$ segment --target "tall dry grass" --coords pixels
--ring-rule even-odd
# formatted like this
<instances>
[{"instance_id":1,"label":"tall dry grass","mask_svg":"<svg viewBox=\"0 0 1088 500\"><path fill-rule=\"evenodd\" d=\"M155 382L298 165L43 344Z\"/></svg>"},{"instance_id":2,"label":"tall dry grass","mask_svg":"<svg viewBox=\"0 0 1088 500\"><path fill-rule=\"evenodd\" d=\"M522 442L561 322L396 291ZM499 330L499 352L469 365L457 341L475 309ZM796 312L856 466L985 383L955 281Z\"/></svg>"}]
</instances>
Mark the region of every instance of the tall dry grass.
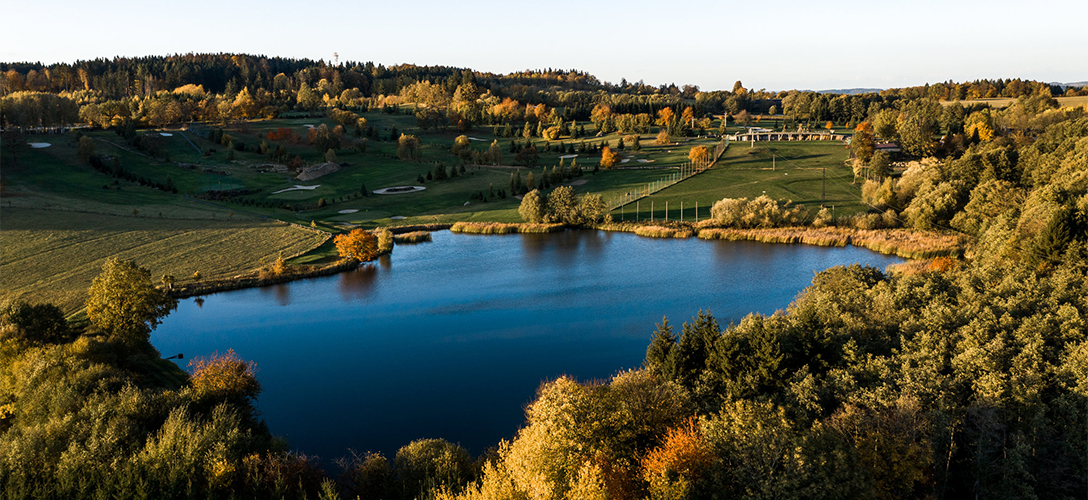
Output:
<instances>
[{"instance_id":1,"label":"tall dry grass","mask_svg":"<svg viewBox=\"0 0 1088 500\"><path fill-rule=\"evenodd\" d=\"M451 232L468 234L504 234L527 233L549 233L561 231L565 229L565 225L560 223L551 224L541 223L497 223L475 222L457 222L450 229Z\"/></svg>"},{"instance_id":2,"label":"tall dry grass","mask_svg":"<svg viewBox=\"0 0 1088 500\"><path fill-rule=\"evenodd\" d=\"M938 257L957 257L962 256L970 238L960 234L900 229L867 230L847 228L828 227L822 228L800 227L760 229L708 228L698 230L698 237L705 239L717 239L733 241L756 241L768 243L798 243L822 246L844 246L848 244L869 249L880 253L889 254L911 259L932 259Z\"/></svg>"},{"instance_id":3,"label":"tall dry grass","mask_svg":"<svg viewBox=\"0 0 1088 500\"><path fill-rule=\"evenodd\" d=\"M409 233L399 234L394 234L393 239L398 244L427 242L432 241L432 237L430 231L414 231Z\"/></svg>"}]
</instances>

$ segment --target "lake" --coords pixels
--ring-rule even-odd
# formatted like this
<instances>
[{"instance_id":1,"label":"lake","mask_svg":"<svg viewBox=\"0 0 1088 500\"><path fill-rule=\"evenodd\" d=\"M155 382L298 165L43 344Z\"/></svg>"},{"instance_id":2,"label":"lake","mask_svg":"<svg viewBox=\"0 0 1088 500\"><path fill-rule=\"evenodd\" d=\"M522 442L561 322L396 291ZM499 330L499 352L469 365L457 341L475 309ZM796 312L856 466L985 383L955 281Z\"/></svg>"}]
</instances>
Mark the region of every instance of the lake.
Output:
<instances>
[{"instance_id":1,"label":"lake","mask_svg":"<svg viewBox=\"0 0 1088 500\"><path fill-rule=\"evenodd\" d=\"M241 358L255 362L263 390L257 405L273 433L287 438L293 450L331 460L356 452L381 451L391 460L397 449L415 439L442 437L478 454L514 434L524 421L524 410L541 382L566 374L581 380L606 379L621 370L639 367L655 325L667 315L676 332L701 309L710 310L724 327L752 312L770 314L785 308L810 281L816 271L857 262L882 268L901 259L854 247L837 248L722 241L651 239L624 233L577 230L551 234L485 236L435 232L431 243L397 246L392 254L352 272L261 288L226 292L183 301L152 335L152 342L164 356L183 353L186 359L234 349Z\"/></svg>"}]
</instances>

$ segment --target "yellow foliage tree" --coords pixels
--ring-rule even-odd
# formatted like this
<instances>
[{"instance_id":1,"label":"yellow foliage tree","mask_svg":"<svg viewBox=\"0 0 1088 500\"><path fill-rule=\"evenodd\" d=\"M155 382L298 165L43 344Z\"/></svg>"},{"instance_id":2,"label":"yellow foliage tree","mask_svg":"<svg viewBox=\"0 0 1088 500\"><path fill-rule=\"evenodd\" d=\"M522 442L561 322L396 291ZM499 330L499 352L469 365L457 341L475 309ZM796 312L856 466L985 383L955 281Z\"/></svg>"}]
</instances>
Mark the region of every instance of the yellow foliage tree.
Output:
<instances>
[{"instance_id":1,"label":"yellow foliage tree","mask_svg":"<svg viewBox=\"0 0 1088 500\"><path fill-rule=\"evenodd\" d=\"M612 149L608 146L604 146L602 150L602 156L600 162L601 167L606 168L612 168L618 160L619 154L612 151Z\"/></svg>"},{"instance_id":2,"label":"yellow foliage tree","mask_svg":"<svg viewBox=\"0 0 1088 500\"><path fill-rule=\"evenodd\" d=\"M701 145L692 147L689 153L689 160L695 164L700 165L704 164L710 159L710 153L707 147Z\"/></svg>"},{"instance_id":3,"label":"yellow foliage tree","mask_svg":"<svg viewBox=\"0 0 1088 500\"><path fill-rule=\"evenodd\" d=\"M658 111L658 118L655 123L663 128L667 128L671 126L675 118L675 114L670 107L666 107Z\"/></svg>"},{"instance_id":4,"label":"yellow foliage tree","mask_svg":"<svg viewBox=\"0 0 1088 500\"><path fill-rule=\"evenodd\" d=\"M361 262L369 261L375 258L378 252L377 237L368 231L360 229L355 229L346 234L340 234L333 239L338 252L341 257L352 259Z\"/></svg>"}]
</instances>

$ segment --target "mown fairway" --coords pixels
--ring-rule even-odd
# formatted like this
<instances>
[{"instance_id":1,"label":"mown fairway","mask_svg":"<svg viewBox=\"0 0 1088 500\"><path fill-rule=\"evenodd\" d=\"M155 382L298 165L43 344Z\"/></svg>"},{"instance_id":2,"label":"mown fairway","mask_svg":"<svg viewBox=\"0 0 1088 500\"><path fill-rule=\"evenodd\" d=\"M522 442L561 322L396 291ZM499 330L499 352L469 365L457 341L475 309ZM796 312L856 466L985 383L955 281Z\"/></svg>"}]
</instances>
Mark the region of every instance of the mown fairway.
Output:
<instances>
[{"instance_id":1,"label":"mown fairway","mask_svg":"<svg viewBox=\"0 0 1088 500\"><path fill-rule=\"evenodd\" d=\"M88 288L107 257L136 260L139 265L149 269L156 283L163 274L175 275L179 282L190 279L195 271L206 277L229 275L252 269L257 264L270 261L282 254L286 257L314 248L323 241L325 235L269 221L225 221L156 219L35 209L4 208L0 210L2 249L0 253L0 299L21 298L35 302L54 302L69 314L82 308Z\"/></svg>"}]
</instances>

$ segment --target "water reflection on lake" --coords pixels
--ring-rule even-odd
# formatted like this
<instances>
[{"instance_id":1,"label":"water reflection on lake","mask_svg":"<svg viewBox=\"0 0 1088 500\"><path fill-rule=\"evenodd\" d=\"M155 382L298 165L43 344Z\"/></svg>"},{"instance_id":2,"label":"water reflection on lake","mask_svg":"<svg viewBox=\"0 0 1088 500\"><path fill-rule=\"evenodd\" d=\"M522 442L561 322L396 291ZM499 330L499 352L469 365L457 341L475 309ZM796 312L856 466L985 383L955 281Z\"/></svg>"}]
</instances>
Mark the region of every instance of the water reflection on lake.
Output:
<instances>
[{"instance_id":1,"label":"water reflection on lake","mask_svg":"<svg viewBox=\"0 0 1088 500\"><path fill-rule=\"evenodd\" d=\"M347 449L383 451L391 458L398 447L422 437L444 437L479 453L514 434L523 421L523 406L531 401L540 382L566 373L581 379L606 378L620 370L640 366L653 327L666 314L677 327L701 309L710 309L724 326L754 311L769 314L784 307L810 282L814 272L836 265L860 262L882 267L900 260L853 247L831 248L697 240L654 240L623 233L570 231L554 234L482 236L435 232L432 243L396 246L394 254L352 272L264 288L229 292L183 301L151 337L161 352L183 352L187 358L234 349L241 358L256 361L264 391L257 403L273 432L287 437L294 449L332 459L348 454Z\"/></svg>"}]
</instances>

